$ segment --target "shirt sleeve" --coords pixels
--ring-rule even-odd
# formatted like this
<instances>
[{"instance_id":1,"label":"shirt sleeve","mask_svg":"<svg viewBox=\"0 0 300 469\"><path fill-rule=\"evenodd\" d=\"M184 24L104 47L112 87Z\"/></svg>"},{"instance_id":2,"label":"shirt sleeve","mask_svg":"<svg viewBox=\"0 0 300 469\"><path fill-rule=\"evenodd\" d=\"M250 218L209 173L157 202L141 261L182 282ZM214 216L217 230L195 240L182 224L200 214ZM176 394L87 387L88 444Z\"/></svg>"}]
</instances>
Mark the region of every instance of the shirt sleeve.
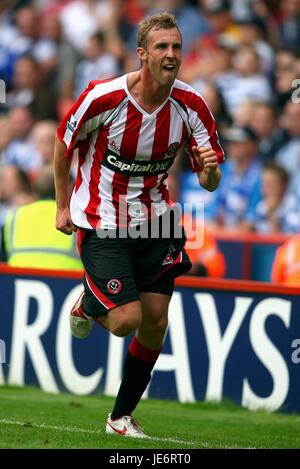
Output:
<instances>
[{"instance_id":1,"label":"shirt sleeve","mask_svg":"<svg viewBox=\"0 0 300 469\"><path fill-rule=\"evenodd\" d=\"M199 172L204 169L197 163L192 150L192 146L205 147L211 147L216 153L219 163L223 163L225 160L225 155L220 143L215 120L207 105L200 95L196 94L190 99L189 108L190 108L189 115L190 126L192 130L191 135L187 143L187 154L190 166L193 172Z\"/></svg>"},{"instance_id":2,"label":"shirt sleeve","mask_svg":"<svg viewBox=\"0 0 300 469\"><path fill-rule=\"evenodd\" d=\"M101 125L104 115L102 111L102 97L98 90L95 87L97 82L92 81L85 90L79 97L70 109L65 117L60 124L57 131L57 136L60 141L66 145L66 157L70 157L81 142L87 138L88 134Z\"/></svg>"}]
</instances>

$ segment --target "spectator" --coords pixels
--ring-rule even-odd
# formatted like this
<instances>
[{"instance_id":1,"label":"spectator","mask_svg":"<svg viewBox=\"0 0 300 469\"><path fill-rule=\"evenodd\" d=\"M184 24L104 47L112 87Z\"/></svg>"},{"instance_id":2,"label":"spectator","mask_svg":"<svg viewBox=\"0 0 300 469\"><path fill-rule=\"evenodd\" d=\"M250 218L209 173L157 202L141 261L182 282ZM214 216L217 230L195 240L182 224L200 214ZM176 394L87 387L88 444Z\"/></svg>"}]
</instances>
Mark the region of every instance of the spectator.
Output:
<instances>
[{"instance_id":1,"label":"spectator","mask_svg":"<svg viewBox=\"0 0 300 469\"><path fill-rule=\"evenodd\" d=\"M222 137L222 132L233 122L230 116L227 111L224 100L221 93L216 86L212 83L207 83L207 85L203 87L202 95L208 106L211 111L215 117L216 121L218 122L218 126L220 134Z\"/></svg>"},{"instance_id":2,"label":"spectator","mask_svg":"<svg viewBox=\"0 0 300 469\"><path fill-rule=\"evenodd\" d=\"M206 2L204 6L204 10L211 30L205 34L202 34L194 41L184 59L180 77L182 80L191 82L194 86L194 82L200 79L208 80L218 74L226 74L231 72L232 66L232 55L235 49L238 45L239 35L239 28L233 21L230 12L230 6L228 1L215 1L210 3Z\"/></svg>"},{"instance_id":3,"label":"spectator","mask_svg":"<svg viewBox=\"0 0 300 469\"><path fill-rule=\"evenodd\" d=\"M39 160L30 138L30 132L33 125L33 118L30 108L18 106L11 109L8 114L8 122L10 138L6 146L3 150L2 157L2 164L15 165L27 172L35 171L39 164Z\"/></svg>"},{"instance_id":4,"label":"spectator","mask_svg":"<svg viewBox=\"0 0 300 469\"><path fill-rule=\"evenodd\" d=\"M279 38L280 46L287 47L293 47L299 44L300 40L300 4L299 0L280 0L280 8L282 16L279 25Z\"/></svg>"},{"instance_id":5,"label":"spectator","mask_svg":"<svg viewBox=\"0 0 300 469\"><path fill-rule=\"evenodd\" d=\"M234 124L238 126L239 127L250 127L252 128L251 124L253 119L253 114L255 106L255 101L252 100L247 98L247 99L242 102L237 108L234 113Z\"/></svg>"},{"instance_id":6,"label":"spectator","mask_svg":"<svg viewBox=\"0 0 300 469\"><path fill-rule=\"evenodd\" d=\"M16 25L13 24L13 11L12 7L15 2L14 0L2 0L0 3L0 58L1 56L0 65L0 76L6 83L8 89L10 89L12 85L13 70L16 59L26 53L29 53L32 45L32 39L24 37Z\"/></svg>"},{"instance_id":7,"label":"spectator","mask_svg":"<svg viewBox=\"0 0 300 469\"><path fill-rule=\"evenodd\" d=\"M287 194L289 175L285 169L273 162L269 162L264 167L262 175L262 198L247 216L247 221L245 225L248 229L260 233L268 234L275 233L296 233L300 231L300 212L298 200L293 194Z\"/></svg>"},{"instance_id":8,"label":"spectator","mask_svg":"<svg viewBox=\"0 0 300 469\"><path fill-rule=\"evenodd\" d=\"M300 234L296 234L289 239L277 248L274 261L272 266L271 277L272 282L284 284L284 285L294 287L300 287Z\"/></svg>"},{"instance_id":9,"label":"spectator","mask_svg":"<svg viewBox=\"0 0 300 469\"><path fill-rule=\"evenodd\" d=\"M101 0L97 1L93 0L76 0L65 7L60 14L60 18L65 38L74 46L77 51L81 53L86 46L88 40L96 31L105 29L110 21L113 13L113 10L111 2L107 0Z\"/></svg>"},{"instance_id":10,"label":"spectator","mask_svg":"<svg viewBox=\"0 0 300 469\"><path fill-rule=\"evenodd\" d=\"M231 4L230 0L203 0L202 2L204 14L205 14L212 33L212 34L216 35L225 34L235 40L239 40L240 36L240 30L238 24L234 20L232 16L231 9Z\"/></svg>"},{"instance_id":11,"label":"spectator","mask_svg":"<svg viewBox=\"0 0 300 469\"><path fill-rule=\"evenodd\" d=\"M74 99L74 79L76 66L80 58L79 54L63 35L59 17L59 12L58 7L53 6L52 4L41 12L39 30L40 37L34 51L34 56L39 63L42 75L47 83L50 83L51 89L53 89L58 96L58 100L57 107L62 106L65 99ZM65 105L69 108L70 101Z\"/></svg>"},{"instance_id":12,"label":"spectator","mask_svg":"<svg viewBox=\"0 0 300 469\"><path fill-rule=\"evenodd\" d=\"M215 197L210 206L210 210L206 212L206 218L209 225L214 228L229 230L240 230L242 227L242 223L250 209L256 206L259 199L261 166L257 156L257 143L255 135L248 127L240 127L234 126L224 131L224 138L227 143L226 147L229 157L224 167L223 175L219 189Z\"/></svg>"},{"instance_id":13,"label":"spectator","mask_svg":"<svg viewBox=\"0 0 300 469\"><path fill-rule=\"evenodd\" d=\"M222 76L223 80L232 75L232 58L237 46L236 42L228 41L228 38L221 36L217 38L208 36L204 36L197 41L186 56L183 63L183 70L181 71L180 78L189 81L199 88L198 83L201 80L205 82L216 78Z\"/></svg>"},{"instance_id":14,"label":"spectator","mask_svg":"<svg viewBox=\"0 0 300 469\"><path fill-rule=\"evenodd\" d=\"M272 72L274 64L274 51L265 39L266 34L266 30L264 22L260 18L256 16L251 15L239 22L240 32L240 43L243 45L254 47L260 59L261 69L264 74L269 74Z\"/></svg>"},{"instance_id":15,"label":"spectator","mask_svg":"<svg viewBox=\"0 0 300 469\"><path fill-rule=\"evenodd\" d=\"M6 149L13 137L13 135L11 127L9 123L9 119L7 115L0 115L0 165L3 164L4 156L3 152Z\"/></svg>"},{"instance_id":16,"label":"spectator","mask_svg":"<svg viewBox=\"0 0 300 469\"><path fill-rule=\"evenodd\" d=\"M15 14L14 20L17 27L18 32L23 41L27 41L30 46L32 47L38 36L37 31L38 22L37 19L37 11L33 7L29 6L25 6L18 9Z\"/></svg>"},{"instance_id":17,"label":"spectator","mask_svg":"<svg viewBox=\"0 0 300 469\"><path fill-rule=\"evenodd\" d=\"M40 121L35 124L32 129L31 134L32 143L36 153L39 161L37 170L40 170L40 168L48 166L52 166L53 161L54 149L55 135L57 127L57 123L54 121Z\"/></svg>"},{"instance_id":18,"label":"spectator","mask_svg":"<svg viewBox=\"0 0 300 469\"><path fill-rule=\"evenodd\" d=\"M233 57L233 62L235 71L228 80L224 81L220 76L216 81L217 85L220 89L224 97L225 102L230 113L233 117L237 108L245 101L249 99L256 100L270 100L272 95L270 84L266 78L261 75L261 65L259 56L253 47L249 46L240 46Z\"/></svg>"},{"instance_id":19,"label":"spectator","mask_svg":"<svg viewBox=\"0 0 300 469\"><path fill-rule=\"evenodd\" d=\"M283 110L286 104L291 98L291 94L293 90L292 86L294 79L298 79L297 60L297 54L295 50L291 49L282 49L277 52L275 60L275 77L274 84L276 103L278 108L280 112Z\"/></svg>"},{"instance_id":20,"label":"spectator","mask_svg":"<svg viewBox=\"0 0 300 469\"><path fill-rule=\"evenodd\" d=\"M299 157L300 153L300 103L295 103L291 101L288 101L284 109L284 113L282 117L282 124L288 132L288 141L283 144L276 154L275 159L277 163L285 168L290 175L289 191L296 193L300 185L300 161Z\"/></svg>"},{"instance_id":21,"label":"spectator","mask_svg":"<svg viewBox=\"0 0 300 469\"><path fill-rule=\"evenodd\" d=\"M0 228L1 228L8 212L24 204L31 203L34 199L34 197L29 178L26 172L15 166L2 166L0 169Z\"/></svg>"},{"instance_id":22,"label":"spectator","mask_svg":"<svg viewBox=\"0 0 300 469\"><path fill-rule=\"evenodd\" d=\"M60 45L62 41L62 37L61 26L59 20L58 12L50 12L46 14L42 13L39 14L38 39L35 44L32 54L40 65L43 77L52 74L52 78L55 79L55 74L59 72L58 67L63 65L60 61Z\"/></svg>"},{"instance_id":23,"label":"spectator","mask_svg":"<svg viewBox=\"0 0 300 469\"><path fill-rule=\"evenodd\" d=\"M8 106L11 108L17 106L29 106L35 119L44 119L48 118L56 119L56 97L54 92L48 84L43 81L40 65L38 63L32 56L27 55L18 59L15 64L13 77L14 89L8 94L7 98Z\"/></svg>"},{"instance_id":24,"label":"spectator","mask_svg":"<svg viewBox=\"0 0 300 469\"><path fill-rule=\"evenodd\" d=\"M279 149L287 139L287 136L282 128L279 127L278 115L274 104L270 102L259 101L253 103L251 117L249 120L249 125L256 135L258 139L258 151L263 163L264 162L274 159L274 156Z\"/></svg>"},{"instance_id":25,"label":"spectator","mask_svg":"<svg viewBox=\"0 0 300 469\"><path fill-rule=\"evenodd\" d=\"M130 3L135 3L122 0L109 0L112 8L112 14L109 21L100 29L105 35L106 39L107 50L118 62L120 69L130 71L135 65L136 59L129 47L129 41L136 31L135 26L135 21L128 12L128 6L130 10Z\"/></svg>"},{"instance_id":26,"label":"spectator","mask_svg":"<svg viewBox=\"0 0 300 469\"><path fill-rule=\"evenodd\" d=\"M251 4L251 11L254 16L258 18L263 23L265 27L266 35L268 42L273 48L278 47L278 19L280 15L278 0L274 1L275 0L250 0Z\"/></svg>"},{"instance_id":27,"label":"spectator","mask_svg":"<svg viewBox=\"0 0 300 469\"><path fill-rule=\"evenodd\" d=\"M16 34L15 42L23 45L24 51L33 56L41 66L41 71L45 74L52 70L57 61L57 50L55 42L50 38L44 37L50 32L57 35L60 31L56 29L60 26L53 20L53 16L46 16L50 19L45 22L45 16L40 16L37 10L33 6L27 5L17 10L15 14Z\"/></svg>"},{"instance_id":28,"label":"spectator","mask_svg":"<svg viewBox=\"0 0 300 469\"><path fill-rule=\"evenodd\" d=\"M104 79L111 78L118 75L119 71L118 63L114 56L108 52L105 34L99 31L89 38L86 46L83 52L84 54L84 58L78 65L76 71L76 88L75 97L77 98L87 86L93 76L94 79Z\"/></svg>"},{"instance_id":29,"label":"spectator","mask_svg":"<svg viewBox=\"0 0 300 469\"><path fill-rule=\"evenodd\" d=\"M68 237L57 231L55 227L55 219L56 209L54 180L52 168L45 168L40 173L35 182L34 186L38 199L30 204L19 207L16 211L8 213L4 226L4 248L7 255L7 261L10 266L70 270L82 270L82 265L77 253L76 246L76 237L73 235Z\"/></svg>"}]
</instances>

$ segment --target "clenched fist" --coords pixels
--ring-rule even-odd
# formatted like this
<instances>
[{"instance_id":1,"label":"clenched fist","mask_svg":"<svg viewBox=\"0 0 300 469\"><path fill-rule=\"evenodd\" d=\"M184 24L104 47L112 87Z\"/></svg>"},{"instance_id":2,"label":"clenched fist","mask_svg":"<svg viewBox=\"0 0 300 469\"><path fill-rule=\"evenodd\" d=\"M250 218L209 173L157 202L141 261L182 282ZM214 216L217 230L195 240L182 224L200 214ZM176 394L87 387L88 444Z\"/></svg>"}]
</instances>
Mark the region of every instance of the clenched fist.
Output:
<instances>
[{"instance_id":1,"label":"clenched fist","mask_svg":"<svg viewBox=\"0 0 300 469\"><path fill-rule=\"evenodd\" d=\"M64 208L62 209L57 209L56 220L56 229L68 235L70 235L75 231L77 231L77 227L73 224L69 208Z\"/></svg>"},{"instance_id":2,"label":"clenched fist","mask_svg":"<svg viewBox=\"0 0 300 469\"><path fill-rule=\"evenodd\" d=\"M215 151L210 147L199 147L193 146L192 149L194 155L198 163L202 168L203 166L203 171L207 174L213 173L218 167L218 159Z\"/></svg>"}]
</instances>

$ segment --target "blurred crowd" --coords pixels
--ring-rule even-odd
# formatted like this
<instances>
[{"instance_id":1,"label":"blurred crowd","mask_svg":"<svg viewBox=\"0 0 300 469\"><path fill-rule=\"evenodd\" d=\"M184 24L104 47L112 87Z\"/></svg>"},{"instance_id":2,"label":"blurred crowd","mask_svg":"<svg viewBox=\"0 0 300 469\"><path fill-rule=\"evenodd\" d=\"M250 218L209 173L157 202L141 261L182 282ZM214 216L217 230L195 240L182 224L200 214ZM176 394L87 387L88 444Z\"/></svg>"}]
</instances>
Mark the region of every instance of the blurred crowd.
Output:
<instances>
[{"instance_id":1,"label":"blurred crowd","mask_svg":"<svg viewBox=\"0 0 300 469\"><path fill-rule=\"evenodd\" d=\"M204 202L206 226L220 230L265 233L300 233L300 0L153 0L0 0L0 77L6 84L6 102L0 103L0 228L3 224L7 212L14 208L34 201L38 196L34 190L34 181L44 168L52 165L54 140L58 122L91 79L104 79L140 68L135 51L137 25L145 15L160 11L170 11L176 15L184 40L182 67L178 78L189 83L202 94L216 119L221 141L226 153L221 186L216 192L209 193L199 188L197 176L188 169L184 154L179 156L170 174L170 187L173 199L182 202Z\"/></svg>"}]
</instances>

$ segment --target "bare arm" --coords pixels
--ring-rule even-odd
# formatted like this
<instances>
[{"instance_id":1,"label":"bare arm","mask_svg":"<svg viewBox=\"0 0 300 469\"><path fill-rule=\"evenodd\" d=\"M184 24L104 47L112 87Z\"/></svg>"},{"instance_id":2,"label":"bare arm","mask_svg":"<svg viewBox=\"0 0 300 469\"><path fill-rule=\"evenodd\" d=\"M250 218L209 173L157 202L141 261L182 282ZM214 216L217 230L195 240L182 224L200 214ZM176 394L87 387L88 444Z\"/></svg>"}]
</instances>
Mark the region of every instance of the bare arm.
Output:
<instances>
[{"instance_id":1,"label":"bare arm","mask_svg":"<svg viewBox=\"0 0 300 469\"><path fill-rule=\"evenodd\" d=\"M57 212L56 215L56 228L66 234L71 235L73 231L77 230L72 221L70 212L69 203L68 185L69 175L72 158L65 158L66 147L56 136L54 156L54 170L56 193Z\"/></svg>"},{"instance_id":2,"label":"bare arm","mask_svg":"<svg viewBox=\"0 0 300 469\"><path fill-rule=\"evenodd\" d=\"M198 163L203 167L203 171L199 172L198 175L199 182L202 187L211 192L215 190L219 185L221 178L221 171L219 167L218 160L217 156L214 150L209 147L193 147L192 149L195 157Z\"/></svg>"}]
</instances>

